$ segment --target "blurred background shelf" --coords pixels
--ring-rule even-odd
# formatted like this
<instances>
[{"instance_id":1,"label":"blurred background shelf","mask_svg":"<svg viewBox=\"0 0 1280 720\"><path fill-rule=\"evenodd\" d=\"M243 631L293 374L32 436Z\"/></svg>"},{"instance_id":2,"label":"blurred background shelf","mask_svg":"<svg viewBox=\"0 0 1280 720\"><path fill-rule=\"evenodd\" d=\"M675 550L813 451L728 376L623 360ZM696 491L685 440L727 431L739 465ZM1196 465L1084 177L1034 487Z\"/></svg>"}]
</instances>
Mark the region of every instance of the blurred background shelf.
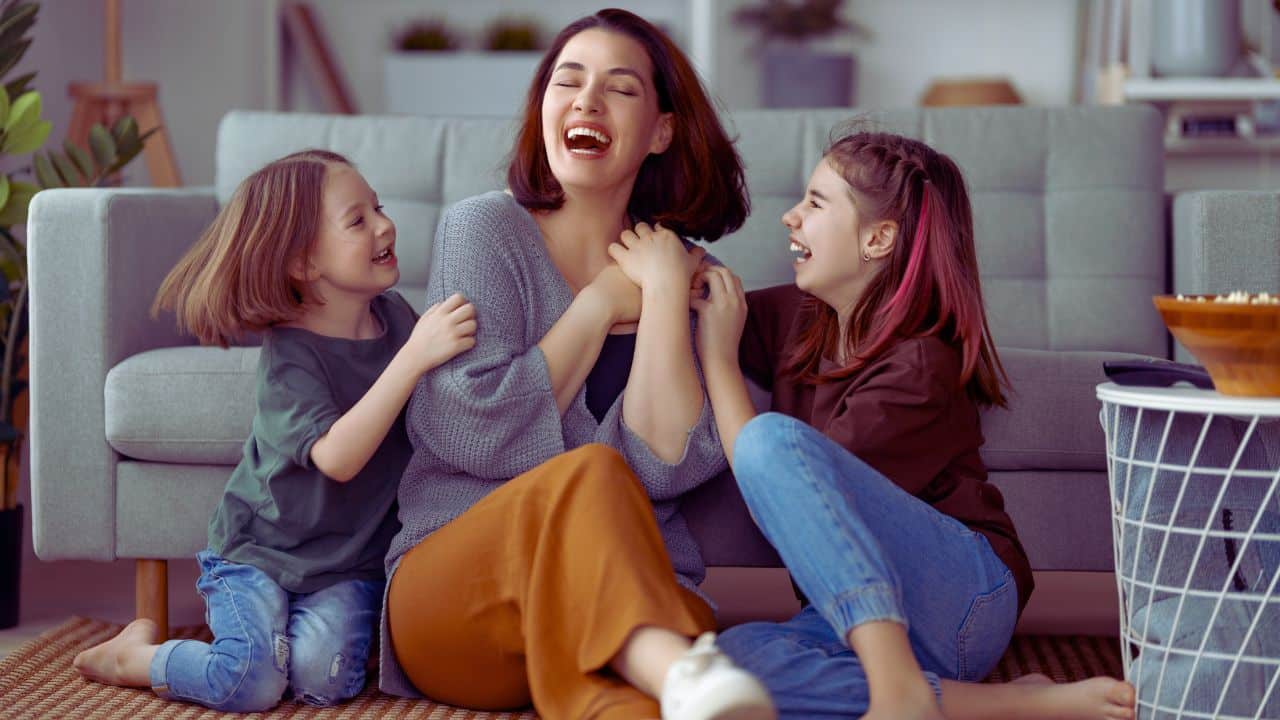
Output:
<instances>
[{"instance_id":1,"label":"blurred background shelf","mask_svg":"<svg viewBox=\"0 0 1280 720\"><path fill-rule=\"evenodd\" d=\"M1143 78L1126 80L1124 84L1125 100L1143 102L1196 101L1263 100L1280 99L1280 81L1261 78Z\"/></svg>"}]
</instances>

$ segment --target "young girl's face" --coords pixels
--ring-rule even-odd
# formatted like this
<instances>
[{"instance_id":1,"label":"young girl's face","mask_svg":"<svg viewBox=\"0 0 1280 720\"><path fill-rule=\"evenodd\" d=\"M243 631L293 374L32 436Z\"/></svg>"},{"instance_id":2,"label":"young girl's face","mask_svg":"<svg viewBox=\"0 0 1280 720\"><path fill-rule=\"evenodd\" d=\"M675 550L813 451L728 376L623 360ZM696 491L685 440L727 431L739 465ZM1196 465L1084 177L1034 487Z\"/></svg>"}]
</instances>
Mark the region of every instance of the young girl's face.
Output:
<instances>
[{"instance_id":1,"label":"young girl's face","mask_svg":"<svg viewBox=\"0 0 1280 720\"><path fill-rule=\"evenodd\" d=\"M307 276L320 296L328 303L346 297L365 302L394 285L399 279L399 271L394 249L396 233L394 224L384 213L376 195L358 171L347 165L333 163L328 166L324 186L318 236L310 253L310 268Z\"/></svg>"},{"instance_id":2,"label":"young girl's face","mask_svg":"<svg viewBox=\"0 0 1280 720\"><path fill-rule=\"evenodd\" d=\"M541 110L543 139L551 171L564 189L576 187L598 190L633 182L643 160L651 153L662 153L670 143L673 115L659 111L651 60L641 44L626 35L595 28L573 35L555 60Z\"/></svg>"},{"instance_id":3,"label":"young girl's face","mask_svg":"<svg viewBox=\"0 0 1280 720\"><path fill-rule=\"evenodd\" d=\"M873 264L863 260L864 233L860 231L861 221L848 184L825 157L817 166L810 177L804 197L782 216L782 222L789 230L790 249L798 255L792 266L796 274L796 285L838 310L846 309L856 302L872 273Z\"/></svg>"}]
</instances>

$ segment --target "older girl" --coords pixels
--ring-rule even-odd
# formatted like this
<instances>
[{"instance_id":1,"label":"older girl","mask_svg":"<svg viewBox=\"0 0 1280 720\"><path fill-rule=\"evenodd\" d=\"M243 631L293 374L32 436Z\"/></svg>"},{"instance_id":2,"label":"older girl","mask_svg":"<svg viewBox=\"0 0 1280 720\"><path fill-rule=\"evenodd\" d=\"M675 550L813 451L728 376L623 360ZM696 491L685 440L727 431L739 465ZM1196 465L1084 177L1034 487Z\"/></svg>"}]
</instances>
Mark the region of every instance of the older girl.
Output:
<instances>
[{"instance_id":1,"label":"older girl","mask_svg":"<svg viewBox=\"0 0 1280 720\"><path fill-rule=\"evenodd\" d=\"M973 685L991 670L1005 649L1032 587L1031 569L997 489L986 482L978 407L1003 404L1005 378L985 320L968 196L958 166L925 144L892 134L861 133L837 139L812 173L803 199L783 216L795 260L796 283L744 295L739 280L723 267L706 269L709 299L693 301L700 318L697 341L720 433L747 506L809 600L799 615L784 624L754 623L726 630L721 644L741 665L765 678L782 716L800 718L1131 718L1132 687L1106 677L1067 686L1046 685L1044 676L1000 686ZM774 412L756 416L741 371L772 391Z\"/></svg>"}]
</instances>

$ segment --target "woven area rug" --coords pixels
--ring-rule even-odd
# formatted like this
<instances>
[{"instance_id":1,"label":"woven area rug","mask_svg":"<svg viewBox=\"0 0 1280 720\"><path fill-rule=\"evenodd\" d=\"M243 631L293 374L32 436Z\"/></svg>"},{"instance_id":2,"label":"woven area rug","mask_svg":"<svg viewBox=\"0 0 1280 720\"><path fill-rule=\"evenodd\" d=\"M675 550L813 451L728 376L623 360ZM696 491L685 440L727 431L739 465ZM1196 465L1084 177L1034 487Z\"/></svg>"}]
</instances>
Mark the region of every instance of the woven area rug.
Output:
<instances>
[{"instance_id":1,"label":"woven area rug","mask_svg":"<svg viewBox=\"0 0 1280 720\"><path fill-rule=\"evenodd\" d=\"M149 691L112 687L83 681L70 665L76 652L113 637L123 626L93 620L74 618L20 647L0 661L0 718L82 718L86 720L131 720L138 718L170 720L208 720L214 718L305 718L341 720L536 720L534 713L490 713L459 709L433 702L392 697L374 690L372 684L352 701L336 708L319 709L289 701L269 712L240 715L220 713L198 706L161 700ZM1119 649L1116 639L1075 636L1018 636L988 681L1004 681L1037 671L1063 682L1103 674L1121 677ZM173 638L209 639L208 630L202 626L176 628Z\"/></svg>"}]
</instances>

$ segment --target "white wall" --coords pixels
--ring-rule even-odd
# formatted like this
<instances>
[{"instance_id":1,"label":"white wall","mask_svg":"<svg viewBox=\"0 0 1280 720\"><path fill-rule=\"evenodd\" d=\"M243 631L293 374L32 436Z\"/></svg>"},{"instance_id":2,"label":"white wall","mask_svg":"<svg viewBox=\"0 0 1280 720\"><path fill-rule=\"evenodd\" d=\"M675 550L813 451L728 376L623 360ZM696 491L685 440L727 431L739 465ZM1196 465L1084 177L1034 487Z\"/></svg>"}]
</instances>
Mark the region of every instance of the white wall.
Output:
<instances>
[{"instance_id":1,"label":"white wall","mask_svg":"<svg viewBox=\"0 0 1280 720\"><path fill-rule=\"evenodd\" d=\"M935 75L1007 74L1028 103L1057 105L1070 102L1075 78L1078 0L851 0L846 12L872 31L869 40L844 41L858 56L856 102L859 107L906 107L915 105ZM279 25L272 18L280 0L124 0L124 79L158 82L161 103L184 180L189 186L212 183L217 121L232 108L266 109L272 105L274 84L285 109L318 110L324 107L297 63L284 63L284 83L268 82ZM548 33L603 4L597 0L565 0L551 4L532 0L311 0L314 9L361 112L383 112L382 58L396 29L412 18L443 14L464 33L477 33L489 19L531 8ZM676 39L685 47L712 61L706 72L712 89L730 110L760 106L759 67L751 58L755 35L731 22L732 11L753 0L637 0L617 3L665 23ZM54 124L53 140L61 142L71 110L65 87L69 81L101 78L102 0L45 0L33 34L35 41L22 66L39 71L35 86L43 92L46 115ZM1171 158L1169 187L1274 187L1280 179L1267 155L1229 158ZM129 184L147 184L144 162L136 163L125 178ZM711 37L692 37L695 26L711 29Z\"/></svg>"}]
</instances>

